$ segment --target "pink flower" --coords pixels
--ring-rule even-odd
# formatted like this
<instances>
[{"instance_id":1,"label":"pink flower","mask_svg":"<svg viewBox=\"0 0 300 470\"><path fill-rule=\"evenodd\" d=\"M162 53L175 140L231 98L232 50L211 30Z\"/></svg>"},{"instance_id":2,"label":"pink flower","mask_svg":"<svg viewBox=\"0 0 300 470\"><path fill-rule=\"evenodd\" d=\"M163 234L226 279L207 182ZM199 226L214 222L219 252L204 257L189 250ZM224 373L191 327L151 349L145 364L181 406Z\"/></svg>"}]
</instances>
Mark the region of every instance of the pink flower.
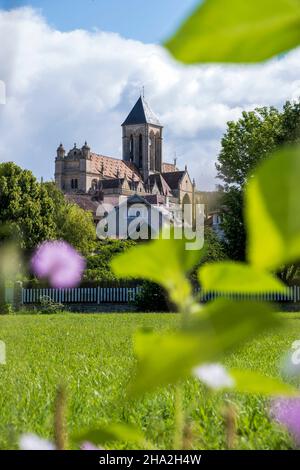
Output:
<instances>
[{"instance_id":1,"label":"pink flower","mask_svg":"<svg viewBox=\"0 0 300 470\"><path fill-rule=\"evenodd\" d=\"M31 260L31 268L33 273L39 278L47 278L51 286L55 288L69 288L77 286L81 280L82 274L85 268L85 260L73 247L64 241L47 241L40 245L35 252Z\"/></svg>"},{"instance_id":2,"label":"pink flower","mask_svg":"<svg viewBox=\"0 0 300 470\"><path fill-rule=\"evenodd\" d=\"M282 398L273 401L271 405L270 416L275 420L287 428L294 438L297 445L300 445L300 398L290 398L286 399Z\"/></svg>"}]
</instances>

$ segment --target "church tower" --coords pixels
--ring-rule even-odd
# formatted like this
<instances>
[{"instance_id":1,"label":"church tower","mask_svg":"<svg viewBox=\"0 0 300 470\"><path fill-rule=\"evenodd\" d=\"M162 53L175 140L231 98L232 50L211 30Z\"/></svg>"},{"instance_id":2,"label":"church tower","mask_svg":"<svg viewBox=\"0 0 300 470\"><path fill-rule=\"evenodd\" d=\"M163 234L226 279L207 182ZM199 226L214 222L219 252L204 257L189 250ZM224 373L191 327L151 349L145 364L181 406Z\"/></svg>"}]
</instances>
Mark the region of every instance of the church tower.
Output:
<instances>
[{"instance_id":1,"label":"church tower","mask_svg":"<svg viewBox=\"0 0 300 470\"><path fill-rule=\"evenodd\" d=\"M163 127L145 100L141 95L122 125L123 139L123 160L131 162L139 169L145 182L149 175L162 171L162 133Z\"/></svg>"}]
</instances>

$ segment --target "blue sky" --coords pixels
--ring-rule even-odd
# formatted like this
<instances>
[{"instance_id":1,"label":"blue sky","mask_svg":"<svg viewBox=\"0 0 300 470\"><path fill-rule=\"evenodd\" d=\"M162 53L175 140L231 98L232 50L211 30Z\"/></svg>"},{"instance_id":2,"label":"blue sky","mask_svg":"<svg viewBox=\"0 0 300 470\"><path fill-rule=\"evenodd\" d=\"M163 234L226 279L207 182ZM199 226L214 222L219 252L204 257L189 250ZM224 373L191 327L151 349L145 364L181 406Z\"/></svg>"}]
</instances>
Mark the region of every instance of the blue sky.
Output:
<instances>
[{"instance_id":1,"label":"blue sky","mask_svg":"<svg viewBox=\"0 0 300 470\"><path fill-rule=\"evenodd\" d=\"M174 31L176 27L181 21L199 2L199 0L153 0L149 1L133 0L11 0L0 0L0 7L10 8L28 5L40 9L50 25L62 31L69 31L78 28L90 30L97 28L104 31L117 32L126 38L137 39L143 42L160 42Z\"/></svg>"}]
</instances>

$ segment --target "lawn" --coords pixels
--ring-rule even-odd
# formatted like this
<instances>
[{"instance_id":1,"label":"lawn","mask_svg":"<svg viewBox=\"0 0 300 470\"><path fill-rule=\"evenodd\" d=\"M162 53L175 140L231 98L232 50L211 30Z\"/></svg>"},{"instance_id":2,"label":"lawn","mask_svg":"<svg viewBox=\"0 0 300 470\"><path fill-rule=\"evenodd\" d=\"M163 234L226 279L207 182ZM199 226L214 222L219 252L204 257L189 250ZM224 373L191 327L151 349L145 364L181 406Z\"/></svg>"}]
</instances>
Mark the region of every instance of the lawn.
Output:
<instances>
[{"instance_id":1,"label":"lawn","mask_svg":"<svg viewBox=\"0 0 300 470\"><path fill-rule=\"evenodd\" d=\"M0 316L0 340L5 341L7 349L7 365L0 365L0 449L16 448L19 434L25 432L33 432L41 436L51 438L53 431L53 405L57 383L65 382L68 389L68 425L71 432L100 423L124 420L138 425L144 430L148 438L159 448L171 449L174 429L174 388L170 388L148 396L128 406L124 399L124 392L134 365L132 349L132 334L137 327L168 328L178 322L178 316L169 314L126 314L94 315L67 314L59 315ZM291 441L287 433L269 421L266 410L268 400L255 396L226 395L226 399L235 403L238 411L238 432L237 447L243 449L291 449ZM300 339L300 314L286 314L281 330L273 331L249 343L226 358L226 364L234 366L255 369L272 376L278 375L280 359L295 339ZM183 385L183 392L187 413L191 420L194 438L195 448L224 448L224 425L222 415L224 397L208 395L196 380L190 380Z\"/></svg>"}]
</instances>

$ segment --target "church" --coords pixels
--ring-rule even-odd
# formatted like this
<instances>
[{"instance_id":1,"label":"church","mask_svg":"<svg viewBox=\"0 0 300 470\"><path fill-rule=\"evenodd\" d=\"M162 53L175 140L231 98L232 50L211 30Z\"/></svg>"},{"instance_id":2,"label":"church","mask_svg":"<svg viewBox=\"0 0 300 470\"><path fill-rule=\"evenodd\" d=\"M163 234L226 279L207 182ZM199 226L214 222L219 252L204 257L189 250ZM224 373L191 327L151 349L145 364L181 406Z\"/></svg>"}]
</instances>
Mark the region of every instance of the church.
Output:
<instances>
[{"instance_id":1,"label":"church","mask_svg":"<svg viewBox=\"0 0 300 470\"><path fill-rule=\"evenodd\" d=\"M163 127L158 118L153 112L144 98L141 95L122 125L122 159L104 155L93 152L86 142L80 149L76 145L67 153L62 144L58 147L55 163L55 181L58 188L62 190L69 201L76 203L84 209L92 211L96 222L96 215L99 204L106 203L116 207L122 201L138 195L140 200L144 200L147 205L151 204L165 209L177 205L190 204L193 208L195 205L196 193L195 181L191 179L187 169L181 170L177 168L176 163L167 163L163 161Z\"/></svg>"}]
</instances>

